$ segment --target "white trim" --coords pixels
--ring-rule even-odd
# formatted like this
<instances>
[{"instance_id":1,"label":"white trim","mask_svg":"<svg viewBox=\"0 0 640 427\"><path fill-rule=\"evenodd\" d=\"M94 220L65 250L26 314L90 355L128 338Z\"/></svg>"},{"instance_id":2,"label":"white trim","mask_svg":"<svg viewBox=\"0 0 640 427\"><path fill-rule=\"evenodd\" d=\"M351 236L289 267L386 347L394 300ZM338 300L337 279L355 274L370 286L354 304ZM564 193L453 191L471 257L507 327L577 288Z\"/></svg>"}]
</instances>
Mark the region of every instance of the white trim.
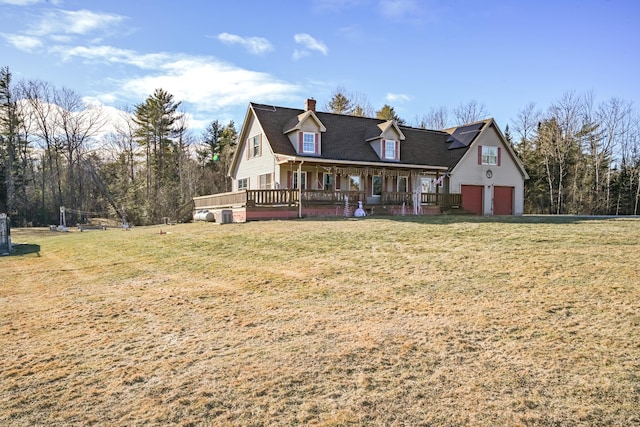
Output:
<instances>
[{"instance_id":1,"label":"white trim","mask_svg":"<svg viewBox=\"0 0 640 427\"><path fill-rule=\"evenodd\" d=\"M278 165L279 164L287 163L289 161L298 162L303 161L308 161L316 163L341 164L345 165L366 166L387 167L415 169L425 169L446 171L449 169L445 166L436 166L413 164L379 162L367 162L351 161L316 158L292 156L279 155Z\"/></svg>"}]
</instances>

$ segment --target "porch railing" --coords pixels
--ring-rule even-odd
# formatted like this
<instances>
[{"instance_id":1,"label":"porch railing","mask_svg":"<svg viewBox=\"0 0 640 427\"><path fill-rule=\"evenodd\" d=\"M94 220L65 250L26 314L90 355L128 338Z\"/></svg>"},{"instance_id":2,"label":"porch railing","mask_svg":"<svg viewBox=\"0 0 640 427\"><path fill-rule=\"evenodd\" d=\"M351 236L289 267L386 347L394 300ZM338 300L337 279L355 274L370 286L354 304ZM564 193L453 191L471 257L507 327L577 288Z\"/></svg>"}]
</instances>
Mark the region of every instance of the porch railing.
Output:
<instances>
[{"instance_id":1,"label":"porch railing","mask_svg":"<svg viewBox=\"0 0 640 427\"><path fill-rule=\"evenodd\" d=\"M194 207L196 210L205 208L242 206L246 205L247 199L247 191L239 191L235 192L222 193L210 195L194 197Z\"/></svg>"},{"instance_id":2,"label":"porch railing","mask_svg":"<svg viewBox=\"0 0 640 427\"><path fill-rule=\"evenodd\" d=\"M462 207L462 195L458 193L421 193L421 203L428 205L435 205L447 208L456 207Z\"/></svg>"},{"instance_id":3,"label":"porch railing","mask_svg":"<svg viewBox=\"0 0 640 427\"><path fill-rule=\"evenodd\" d=\"M194 199L194 209L217 208L239 206L297 206L299 198L300 191L295 189L278 189L276 190L249 190L196 197ZM329 204L343 204L347 195L350 203L367 200L365 192L353 191L302 190L302 200L306 203ZM434 205L448 208L462 206L462 194L444 193L421 193L421 204L428 205ZM408 206L413 206L413 193L403 192L398 193L384 192L380 200L381 204L398 205L404 203Z\"/></svg>"},{"instance_id":4,"label":"porch railing","mask_svg":"<svg viewBox=\"0 0 640 427\"><path fill-rule=\"evenodd\" d=\"M302 197L304 202L313 203L343 204L348 196L349 203L352 203L365 200L365 193L358 191L325 190L302 190Z\"/></svg>"},{"instance_id":5,"label":"porch railing","mask_svg":"<svg viewBox=\"0 0 640 427\"><path fill-rule=\"evenodd\" d=\"M271 206L286 205L291 206L297 204L299 192L294 189L280 189L276 190L246 190L247 204L251 206L261 206L259 205Z\"/></svg>"}]
</instances>

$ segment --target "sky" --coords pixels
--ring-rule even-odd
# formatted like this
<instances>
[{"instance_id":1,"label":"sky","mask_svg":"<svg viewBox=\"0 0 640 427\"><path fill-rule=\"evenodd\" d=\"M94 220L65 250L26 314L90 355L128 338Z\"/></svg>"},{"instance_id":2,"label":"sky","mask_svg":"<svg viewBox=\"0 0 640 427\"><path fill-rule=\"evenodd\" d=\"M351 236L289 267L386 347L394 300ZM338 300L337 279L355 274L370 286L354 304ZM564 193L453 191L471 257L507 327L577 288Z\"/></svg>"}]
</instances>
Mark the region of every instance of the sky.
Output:
<instances>
[{"instance_id":1,"label":"sky","mask_svg":"<svg viewBox=\"0 0 640 427\"><path fill-rule=\"evenodd\" d=\"M338 88L365 97L376 111L388 103L410 126L431 109L445 107L451 112L456 107L476 100L504 129L529 102L543 110L567 92L592 93L598 102L615 97L633 102L637 109L640 97L640 1L634 0L307 0L220 0L0 0L0 66L8 66L15 80L39 80L72 90L90 102L122 109L141 103L159 87L171 93L189 116L192 129L202 129L214 119L224 123L234 120L239 130L250 102L303 109L305 98L316 98L320 111Z\"/></svg>"}]
</instances>

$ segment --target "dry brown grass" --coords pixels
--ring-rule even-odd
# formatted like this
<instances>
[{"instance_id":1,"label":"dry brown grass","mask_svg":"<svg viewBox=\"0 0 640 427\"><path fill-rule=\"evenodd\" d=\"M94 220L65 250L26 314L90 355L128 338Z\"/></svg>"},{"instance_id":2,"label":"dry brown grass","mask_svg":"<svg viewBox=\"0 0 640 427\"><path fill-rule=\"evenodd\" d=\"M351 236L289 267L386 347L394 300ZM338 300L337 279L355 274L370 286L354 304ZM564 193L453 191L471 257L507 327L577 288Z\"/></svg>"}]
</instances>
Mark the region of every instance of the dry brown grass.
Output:
<instances>
[{"instance_id":1,"label":"dry brown grass","mask_svg":"<svg viewBox=\"0 0 640 427\"><path fill-rule=\"evenodd\" d=\"M159 228L62 233L24 229L13 230L13 241L40 245L40 252L0 258L0 425L317 425L549 426L640 425L640 220L521 219L443 218L265 222L217 226L201 223Z\"/></svg>"}]
</instances>

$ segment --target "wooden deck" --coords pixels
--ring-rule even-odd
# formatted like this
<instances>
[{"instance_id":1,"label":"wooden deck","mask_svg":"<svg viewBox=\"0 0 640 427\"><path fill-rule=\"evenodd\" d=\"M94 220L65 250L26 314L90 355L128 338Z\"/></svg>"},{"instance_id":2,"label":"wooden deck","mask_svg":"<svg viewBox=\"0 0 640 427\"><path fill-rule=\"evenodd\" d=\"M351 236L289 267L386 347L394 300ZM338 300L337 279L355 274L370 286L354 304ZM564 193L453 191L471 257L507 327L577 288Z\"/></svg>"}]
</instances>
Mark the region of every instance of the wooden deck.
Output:
<instances>
[{"instance_id":1,"label":"wooden deck","mask_svg":"<svg viewBox=\"0 0 640 427\"><path fill-rule=\"evenodd\" d=\"M364 204L400 206L413 207L415 195L411 193L385 192L380 197L380 201L376 203L367 203L367 198L364 192L354 191L299 190L293 189L280 189L276 190L247 190L196 197L194 199L194 210L211 209L218 209L240 207L297 207L301 196L303 205L317 205L344 206L347 201L351 205L356 205L360 200ZM446 193L420 193L420 202L421 206L438 206L444 209L458 208L462 206L462 194Z\"/></svg>"}]
</instances>

